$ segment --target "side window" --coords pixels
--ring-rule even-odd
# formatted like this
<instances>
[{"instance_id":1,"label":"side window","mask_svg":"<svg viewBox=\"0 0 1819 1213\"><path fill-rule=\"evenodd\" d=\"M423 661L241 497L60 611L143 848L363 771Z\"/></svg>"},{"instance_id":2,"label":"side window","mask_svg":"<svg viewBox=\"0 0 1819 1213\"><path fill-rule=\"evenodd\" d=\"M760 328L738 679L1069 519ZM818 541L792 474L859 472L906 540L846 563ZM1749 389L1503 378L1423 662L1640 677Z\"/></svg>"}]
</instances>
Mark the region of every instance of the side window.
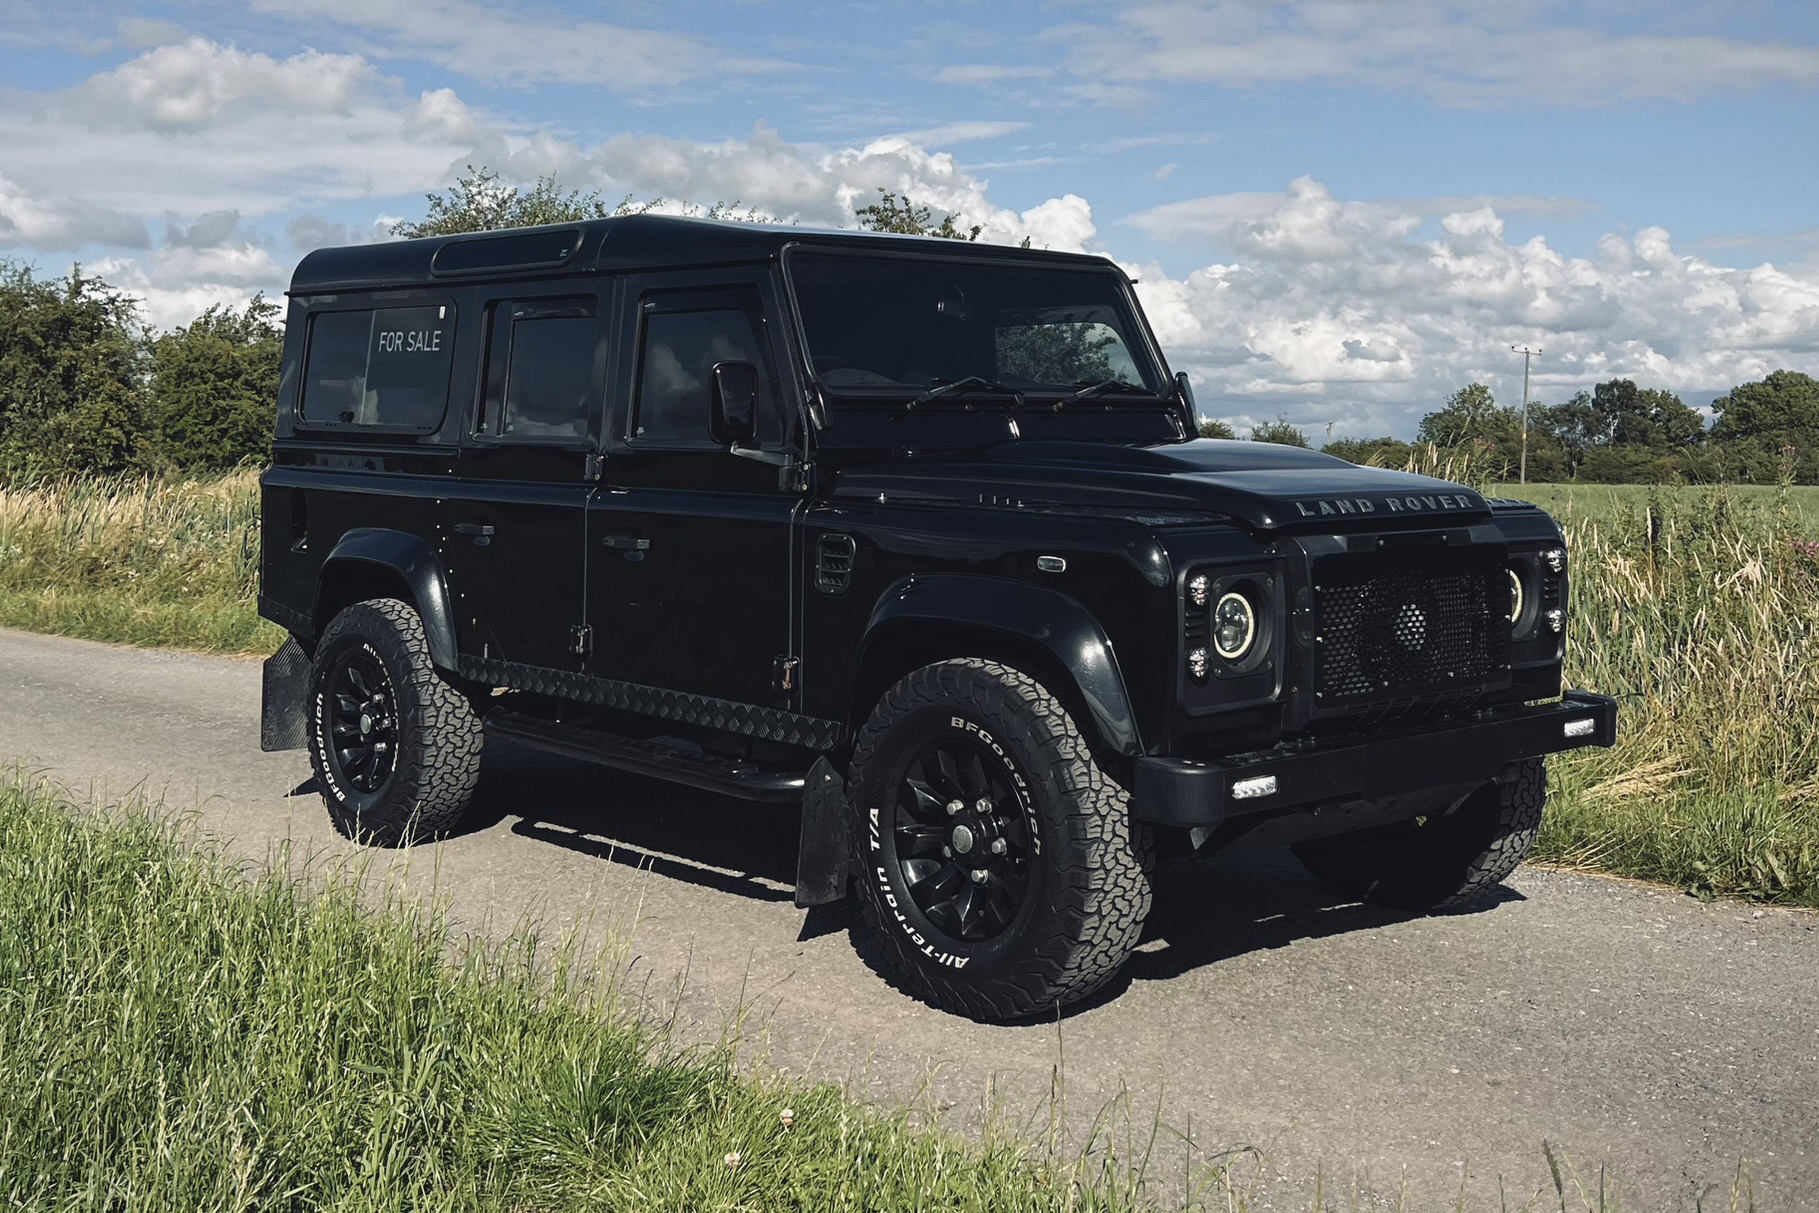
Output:
<instances>
[{"instance_id":1,"label":"side window","mask_svg":"<svg viewBox=\"0 0 1819 1213\"><path fill-rule=\"evenodd\" d=\"M439 426L447 404L454 339L455 310L446 304L414 307L316 313L311 315L301 414L306 424L369 426L429 431Z\"/></svg>"},{"instance_id":2,"label":"side window","mask_svg":"<svg viewBox=\"0 0 1819 1213\"><path fill-rule=\"evenodd\" d=\"M709 308L698 310L655 311L645 315L641 348L637 407L632 437L640 441L699 445L712 444L709 428L711 370L716 362L746 361L759 367L761 386L759 413L764 416L770 409L768 364L752 314L740 308Z\"/></svg>"},{"instance_id":3,"label":"side window","mask_svg":"<svg viewBox=\"0 0 1819 1213\"><path fill-rule=\"evenodd\" d=\"M595 399L595 370L599 331L593 298L502 303L494 306L485 403L477 429L498 437L567 442L584 438Z\"/></svg>"}]
</instances>

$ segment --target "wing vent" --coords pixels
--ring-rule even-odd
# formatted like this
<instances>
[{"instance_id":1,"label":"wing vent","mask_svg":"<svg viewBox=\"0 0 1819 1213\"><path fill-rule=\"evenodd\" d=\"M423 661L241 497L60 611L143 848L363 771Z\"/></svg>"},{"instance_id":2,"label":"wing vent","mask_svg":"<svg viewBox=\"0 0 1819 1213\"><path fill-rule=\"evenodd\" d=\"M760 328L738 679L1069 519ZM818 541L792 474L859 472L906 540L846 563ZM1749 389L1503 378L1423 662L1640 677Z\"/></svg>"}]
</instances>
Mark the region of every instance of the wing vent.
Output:
<instances>
[{"instance_id":1,"label":"wing vent","mask_svg":"<svg viewBox=\"0 0 1819 1213\"><path fill-rule=\"evenodd\" d=\"M816 587L823 594L837 595L845 593L850 585L857 545L851 535L828 533L819 536L817 543Z\"/></svg>"}]
</instances>

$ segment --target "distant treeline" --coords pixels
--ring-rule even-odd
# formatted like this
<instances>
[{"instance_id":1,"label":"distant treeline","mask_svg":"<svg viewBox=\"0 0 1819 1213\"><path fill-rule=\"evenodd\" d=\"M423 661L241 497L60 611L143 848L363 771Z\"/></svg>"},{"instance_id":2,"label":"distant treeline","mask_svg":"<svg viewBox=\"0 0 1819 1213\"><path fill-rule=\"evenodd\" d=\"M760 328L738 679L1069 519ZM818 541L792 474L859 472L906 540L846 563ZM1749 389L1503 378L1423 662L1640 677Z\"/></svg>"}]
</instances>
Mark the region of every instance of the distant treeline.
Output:
<instances>
[{"instance_id":1,"label":"distant treeline","mask_svg":"<svg viewBox=\"0 0 1819 1213\"><path fill-rule=\"evenodd\" d=\"M211 469L265 458L270 448L282 342L278 305L257 295L241 309L213 306L187 325L156 334L143 322L138 302L78 268L63 278L39 279L30 268L0 261L0 478L13 479L146 469ZM1620 483L1819 482L1819 381L1801 372L1780 370L1716 399L1713 425L1673 393L1614 378L1552 406L1530 406L1527 451L1528 480ZM1460 389L1421 421L1416 443L1459 458L1492 479L1515 479L1522 461L1522 412L1498 405L1487 386L1475 383ZM1323 450L1354 462L1398 466L1410 463L1412 444L1388 438L1333 440ZM929 219L889 197L862 217L867 227L938 230ZM1280 419L1253 428L1254 440L1310 446L1304 431ZM1208 436L1234 437L1226 423L1205 419L1200 430Z\"/></svg>"},{"instance_id":2,"label":"distant treeline","mask_svg":"<svg viewBox=\"0 0 1819 1213\"><path fill-rule=\"evenodd\" d=\"M1779 369L1761 380L1739 385L1713 402L1714 424L1670 391L1640 387L1630 379L1611 379L1556 405L1530 405L1526 449L1526 479L1543 482L1644 483L1819 483L1819 380L1801 372ZM1414 444L1393 438L1334 440L1321 449L1351 462L1400 467L1410 463L1417 447L1434 447L1444 459L1482 469L1487 479L1513 480L1522 474L1524 442L1522 409L1497 405L1488 386L1476 382L1454 392L1439 409L1424 415ZM1251 438L1306 447L1311 445L1304 431L1280 419L1254 428ZM1200 427L1207 436L1233 436L1230 426L1207 420Z\"/></svg>"}]
</instances>

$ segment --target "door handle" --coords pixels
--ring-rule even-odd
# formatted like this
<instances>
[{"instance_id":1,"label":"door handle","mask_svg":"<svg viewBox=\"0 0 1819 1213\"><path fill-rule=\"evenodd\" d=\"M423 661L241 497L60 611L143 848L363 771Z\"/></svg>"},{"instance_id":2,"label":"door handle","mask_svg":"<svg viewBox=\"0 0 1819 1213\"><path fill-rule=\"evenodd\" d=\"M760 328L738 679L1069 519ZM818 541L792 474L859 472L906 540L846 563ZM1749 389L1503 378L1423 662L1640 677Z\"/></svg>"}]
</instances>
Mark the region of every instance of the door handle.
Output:
<instances>
[{"instance_id":1,"label":"door handle","mask_svg":"<svg viewBox=\"0 0 1819 1213\"><path fill-rule=\"evenodd\" d=\"M496 529L491 525L478 523L465 522L456 524L456 531L460 534L474 537L474 541L477 546L487 546Z\"/></svg>"},{"instance_id":2,"label":"door handle","mask_svg":"<svg viewBox=\"0 0 1819 1213\"><path fill-rule=\"evenodd\" d=\"M641 552L650 549L650 540L646 538L617 534L605 536L603 542L606 547L631 552Z\"/></svg>"}]
</instances>

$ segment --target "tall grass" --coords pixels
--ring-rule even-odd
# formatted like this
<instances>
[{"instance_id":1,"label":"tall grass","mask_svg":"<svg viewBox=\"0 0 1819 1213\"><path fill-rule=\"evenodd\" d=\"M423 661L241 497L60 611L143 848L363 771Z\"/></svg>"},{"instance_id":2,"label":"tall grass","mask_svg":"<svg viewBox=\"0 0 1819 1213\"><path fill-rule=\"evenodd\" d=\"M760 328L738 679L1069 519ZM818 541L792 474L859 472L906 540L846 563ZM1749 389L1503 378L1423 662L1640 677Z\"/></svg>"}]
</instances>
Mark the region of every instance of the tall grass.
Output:
<instances>
[{"instance_id":1,"label":"tall grass","mask_svg":"<svg viewBox=\"0 0 1819 1213\"><path fill-rule=\"evenodd\" d=\"M836 1088L741 1075L729 1049L682 1050L624 1009L612 986L568 949L549 954L528 934L504 943L451 942L442 920L405 897L375 909L350 877L307 895L278 868L246 875L173 840L169 829L140 814L97 818L36 790L0 786L0 1206L10 1209L128 1209L141 1213L248 1210L715 1210L1125 1210L1141 1195L1130 1170L1105 1154L1067 1161L998 1133L972 1142L855 1104Z\"/></svg>"},{"instance_id":2,"label":"tall grass","mask_svg":"<svg viewBox=\"0 0 1819 1213\"><path fill-rule=\"evenodd\" d=\"M256 580L259 551L259 496L256 473L249 470L200 479L97 478L0 489L0 625L107 641L228 653L270 652L283 638L256 614Z\"/></svg>"},{"instance_id":3,"label":"tall grass","mask_svg":"<svg viewBox=\"0 0 1819 1213\"><path fill-rule=\"evenodd\" d=\"M1599 517L1565 519L1573 568L1568 681L1622 697L1619 745L1554 763L1556 790L1538 849L1542 857L1671 883L1695 890L1819 907L1819 593L1819 549L1801 535L1792 497L1741 499L1725 489L1664 489L1613 505Z\"/></svg>"}]
</instances>

